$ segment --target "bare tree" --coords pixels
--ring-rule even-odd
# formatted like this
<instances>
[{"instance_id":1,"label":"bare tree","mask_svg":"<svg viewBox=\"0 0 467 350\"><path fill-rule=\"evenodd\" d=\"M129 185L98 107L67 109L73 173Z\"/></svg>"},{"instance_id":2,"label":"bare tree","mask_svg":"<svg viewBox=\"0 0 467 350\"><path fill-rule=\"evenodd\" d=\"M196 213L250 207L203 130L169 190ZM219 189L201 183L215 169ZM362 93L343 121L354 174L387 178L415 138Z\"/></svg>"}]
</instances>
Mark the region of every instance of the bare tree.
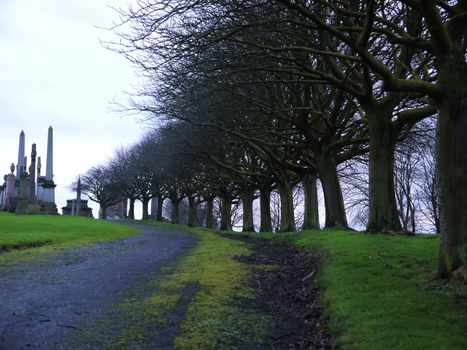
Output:
<instances>
[{"instance_id":1,"label":"bare tree","mask_svg":"<svg viewBox=\"0 0 467 350\"><path fill-rule=\"evenodd\" d=\"M119 202L123 199L119 191L118 185L112 181L110 167L101 165L99 166L95 166L89 169L85 174L81 176L82 189L82 193L86 194L89 198L91 200L99 204L101 211L101 219L105 220L107 216L107 208L110 206Z\"/></svg>"},{"instance_id":2,"label":"bare tree","mask_svg":"<svg viewBox=\"0 0 467 350\"><path fill-rule=\"evenodd\" d=\"M117 189L123 198L128 198L129 204L128 218L134 220L135 201L140 199L138 194L136 181L137 179L135 159L135 151L134 147L126 148L123 147L116 150L114 156L109 162L109 172L116 185Z\"/></svg>"},{"instance_id":3,"label":"bare tree","mask_svg":"<svg viewBox=\"0 0 467 350\"><path fill-rule=\"evenodd\" d=\"M416 172L416 169L420 160L417 154L412 153L412 150L406 149L399 149L399 151L396 155L395 170L395 182L396 188L395 190L399 216L403 229L407 232L416 233L416 209L414 188Z\"/></svg>"},{"instance_id":4,"label":"bare tree","mask_svg":"<svg viewBox=\"0 0 467 350\"><path fill-rule=\"evenodd\" d=\"M425 148L425 152L421 156L422 158L419 167L416 195L418 205L423 216L434 228L436 232L440 233L440 208L437 184L437 174L435 160L436 156L435 153L434 140L429 146Z\"/></svg>"}]
</instances>

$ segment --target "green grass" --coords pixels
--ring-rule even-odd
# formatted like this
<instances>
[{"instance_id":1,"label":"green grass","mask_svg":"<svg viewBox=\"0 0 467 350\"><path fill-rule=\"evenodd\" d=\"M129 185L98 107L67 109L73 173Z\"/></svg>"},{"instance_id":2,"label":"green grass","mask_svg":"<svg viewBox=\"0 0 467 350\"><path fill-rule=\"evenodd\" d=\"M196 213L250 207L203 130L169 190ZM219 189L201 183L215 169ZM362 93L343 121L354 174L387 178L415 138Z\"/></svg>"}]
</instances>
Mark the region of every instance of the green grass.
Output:
<instances>
[{"instance_id":1,"label":"green grass","mask_svg":"<svg viewBox=\"0 0 467 350\"><path fill-rule=\"evenodd\" d=\"M138 348L145 349L160 329L171 323L171 315L181 300L183 291L190 287L194 287L194 293L189 300L184 300L188 305L176 337L174 345L174 349L217 349L252 348L263 342L272 326L268 317L260 314L242 304L243 300L254 300L256 291L248 285L253 272L251 266L238 262L234 256L251 254L246 244L221 237L213 232L199 228L194 229L175 225L165 225L159 223L158 226L181 229L196 234L197 244L179 259L163 268L141 291L135 291L122 302L111 316L94 324L87 335L89 343L106 344L106 339L99 339L99 334L108 334L109 329L117 330L110 348Z\"/></svg>"},{"instance_id":2,"label":"green grass","mask_svg":"<svg viewBox=\"0 0 467 350\"><path fill-rule=\"evenodd\" d=\"M330 328L338 347L346 349L467 349L467 339L466 286L460 283L435 280L435 272L439 243L438 236L423 236L411 237L392 235L372 235L354 232L326 230L281 235L263 234L267 238L285 238L302 247L311 247L322 255L323 266L317 278L324 289L324 301L330 321Z\"/></svg>"},{"instance_id":3,"label":"green grass","mask_svg":"<svg viewBox=\"0 0 467 350\"><path fill-rule=\"evenodd\" d=\"M39 253L43 253L79 245L126 237L139 231L131 227L100 220L96 220L83 217L61 216L33 215L16 215L4 212L0 212L0 251L5 251L0 256L0 265L20 259L29 257ZM33 247L39 247L37 248L29 249Z\"/></svg>"}]
</instances>

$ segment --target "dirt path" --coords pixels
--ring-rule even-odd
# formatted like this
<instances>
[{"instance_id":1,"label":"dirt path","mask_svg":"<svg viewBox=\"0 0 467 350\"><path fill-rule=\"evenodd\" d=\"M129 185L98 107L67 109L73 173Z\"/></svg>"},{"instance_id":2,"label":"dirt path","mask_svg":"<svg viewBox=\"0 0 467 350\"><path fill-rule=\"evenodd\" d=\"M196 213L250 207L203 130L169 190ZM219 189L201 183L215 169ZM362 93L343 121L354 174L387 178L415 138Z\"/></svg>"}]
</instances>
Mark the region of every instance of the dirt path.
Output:
<instances>
[{"instance_id":1,"label":"dirt path","mask_svg":"<svg viewBox=\"0 0 467 350\"><path fill-rule=\"evenodd\" d=\"M5 268L0 268L0 350L31 349L67 349L80 348L75 335L91 321L108 312L117 301L126 293L144 284L147 279L157 273L158 269L181 254L195 243L195 236L180 231L170 230L144 225L132 224L142 230L142 234L129 238L66 251L32 261Z\"/></svg>"},{"instance_id":2,"label":"dirt path","mask_svg":"<svg viewBox=\"0 0 467 350\"><path fill-rule=\"evenodd\" d=\"M151 319L145 322L143 309L122 309L122 305L128 302L143 299L158 286L153 283L167 272L169 262L180 256L196 243L194 235L180 231L139 224L131 224L142 229L142 234L129 238L65 251L8 267L0 268L0 350L33 349L108 349L120 348L171 350L187 309L197 291L196 283L189 283L180 293L181 297L175 308L171 310L165 323L159 323ZM253 255L235 257L241 262L252 265L251 287L256 289L257 298L234 301L239 306L269 317L272 321L269 335L264 343L249 346L232 344L232 349L331 349L331 339L327 330L327 320L322 316L323 307L320 303L320 291L315 280L319 260L312 252L301 250L280 242L229 234L223 237L241 240L251 246ZM147 340L130 333L134 330L139 334L148 334ZM122 333L126 339L124 343L120 343ZM242 332L240 327L231 332Z\"/></svg>"}]
</instances>

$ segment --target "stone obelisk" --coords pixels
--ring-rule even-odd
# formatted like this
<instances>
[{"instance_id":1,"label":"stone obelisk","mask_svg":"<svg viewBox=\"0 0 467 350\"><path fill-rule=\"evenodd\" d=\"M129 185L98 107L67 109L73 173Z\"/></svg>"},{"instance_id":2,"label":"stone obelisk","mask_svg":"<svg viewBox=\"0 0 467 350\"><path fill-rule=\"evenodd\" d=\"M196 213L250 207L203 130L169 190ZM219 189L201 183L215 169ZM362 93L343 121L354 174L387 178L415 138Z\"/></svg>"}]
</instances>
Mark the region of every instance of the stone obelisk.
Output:
<instances>
[{"instance_id":1,"label":"stone obelisk","mask_svg":"<svg viewBox=\"0 0 467 350\"><path fill-rule=\"evenodd\" d=\"M24 165L25 151L25 134L23 130L22 130L20 134L19 140L18 159L16 170L16 178L19 179L21 171L26 171L22 169L26 166Z\"/></svg>"},{"instance_id":2,"label":"stone obelisk","mask_svg":"<svg viewBox=\"0 0 467 350\"><path fill-rule=\"evenodd\" d=\"M75 216L79 216L80 215L81 205L81 181L79 176L77 184L77 194L75 212Z\"/></svg>"},{"instance_id":3,"label":"stone obelisk","mask_svg":"<svg viewBox=\"0 0 467 350\"><path fill-rule=\"evenodd\" d=\"M52 126L49 126L48 133L47 151L46 176L46 180L51 181L53 181L53 130Z\"/></svg>"},{"instance_id":4,"label":"stone obelisk","mask_svg":"<svg viewBox=\"0 0 467 350\"><path fill-rule=\"evenodd\" d=\"M19 136L18 160L16 167L16 173L15 184L13 194L11 200L11 208L14 212L16 210L16 206L20 195L20 180L21 172L25 171L24 167L25 151L25 134L23 130L22 130Z\"/></svg>"},{"instance_id":5,"label":"stone obelisk","mask_svg":"<svg viewBox=\"0 0 467 350\"><path fill-rule=\"evenodd\" d=\"M32 204L36 203L36 155L37 157L36 144L34 143L32 144L31 157L31 163L29 169L28 187L29 195L29 200L30 204Z\"/></svg>"},{"instance_id":6,"label":"stone obelisk","mask_svg":"<svg viewBox=\"0 0 467 350\"><path fill-rule=\"evenodd\" d=\"M59 214L55 202L55 186L53 179L53 128L50 126L48 130L47 154L46 167L46 173L45 180L42 185L42 197L41 210L49 214Z\"/></svg>"}]
</instances>

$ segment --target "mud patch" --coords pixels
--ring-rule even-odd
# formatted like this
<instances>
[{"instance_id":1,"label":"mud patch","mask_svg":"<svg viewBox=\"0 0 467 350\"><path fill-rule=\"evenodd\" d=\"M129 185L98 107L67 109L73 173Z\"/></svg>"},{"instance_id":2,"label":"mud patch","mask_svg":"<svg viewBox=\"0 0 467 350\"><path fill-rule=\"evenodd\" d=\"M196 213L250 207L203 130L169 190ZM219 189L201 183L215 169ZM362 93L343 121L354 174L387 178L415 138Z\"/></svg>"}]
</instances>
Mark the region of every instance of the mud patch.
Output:
<instances>
[{"instance_id":1,"label":"mud patch","mask_svg":"<svg viewBox=\"0 0 467 350\"><path fill-rule=\"evenodd\" d=\"M249 256L241 256L236 258L241 262L254 265L255 274L251 283L257 292L257 298L253 301L244 300L245 306L257 308L258 312L271 316L275 323L275 327L271 333L268 343L264 348L283 349L332 349L332 342L327 325L327 321L323 316L324 307L320 302L321 291L315 279L319 266L318 258L311 251L294 247L285 243L264 239L247 237L239 235L224 235L226 237L242 241L252 245L255 253Z\"/></svg>"},{"instance_id":2,"label":"mud patch","mask_svg":"<svg viewBox=\"0 0 467 350\"><path fill-rule=\"evenodd\" d=\"M52 240L45 240L43 241L27 242L8 245L0 245L0 254L2 254L17 250L25 249L34 248L40 247L52 243Z\"/></svg>"}]
</instances>

